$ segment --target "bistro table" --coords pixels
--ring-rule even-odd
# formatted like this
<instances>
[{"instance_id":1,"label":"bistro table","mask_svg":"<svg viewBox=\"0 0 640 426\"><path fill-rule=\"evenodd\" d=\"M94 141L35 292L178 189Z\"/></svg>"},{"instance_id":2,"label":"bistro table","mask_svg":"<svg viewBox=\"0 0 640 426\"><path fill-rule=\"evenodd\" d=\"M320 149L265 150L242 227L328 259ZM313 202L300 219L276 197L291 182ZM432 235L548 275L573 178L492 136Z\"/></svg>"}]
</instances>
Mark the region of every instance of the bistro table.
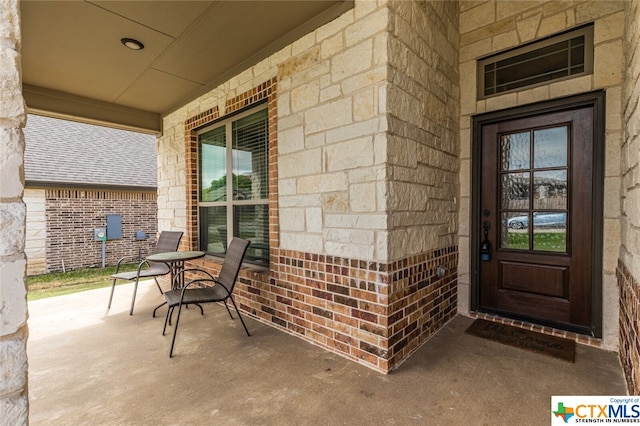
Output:
<instances>
[{"instance_id":1,"label":"bistro table","mask_svg":"<svg viewBox=\"0 0 640 426\"><path fill-rule=\"evenodd\" d=\"M179 274L184 268L184 262L204 257L206 253L203 251L172 251L170 252L165 252L153 254L146 257L145 260L153 262L161 262L167 264L170 270L171 289L182 288L184 284L184 274ZM166 304L166 301L155 308L153 312L153 316L154 318L157 309ZM178 280L173 279L178 276Z\"/></svg>"}]
</instances>

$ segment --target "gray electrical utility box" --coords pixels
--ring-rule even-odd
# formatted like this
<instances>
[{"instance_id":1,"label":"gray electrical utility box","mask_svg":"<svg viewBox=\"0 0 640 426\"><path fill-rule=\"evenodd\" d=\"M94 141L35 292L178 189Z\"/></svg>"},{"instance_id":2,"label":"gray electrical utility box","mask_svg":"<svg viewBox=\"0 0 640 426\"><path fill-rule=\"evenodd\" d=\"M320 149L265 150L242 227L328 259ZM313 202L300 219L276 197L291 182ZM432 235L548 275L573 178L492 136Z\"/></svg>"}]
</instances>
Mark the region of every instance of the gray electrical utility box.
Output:
<instances>
[{"instance_id":1,"label":"gray electrical utility box","mask_svg":"<svg viewBox=\"0 0 640 426\"><path fill-rule=\"evenodd\" d=\"M102 241L106 240L106 229L104 228L95 228L94 231L94 240L97 241Z\"/></svg>"},{"instance_id":2,"label":"gray electrical utility box","mask_svg":"<svg viewBox=\"0 0 640 426\"><path fill-rule=\"evenodd\" d=\"M123 238L122 237L122 216L119 214L110 214L106 216L107 224L106 228L107 234L107 240L119 239Z\"/></svg>"}]
</instances>

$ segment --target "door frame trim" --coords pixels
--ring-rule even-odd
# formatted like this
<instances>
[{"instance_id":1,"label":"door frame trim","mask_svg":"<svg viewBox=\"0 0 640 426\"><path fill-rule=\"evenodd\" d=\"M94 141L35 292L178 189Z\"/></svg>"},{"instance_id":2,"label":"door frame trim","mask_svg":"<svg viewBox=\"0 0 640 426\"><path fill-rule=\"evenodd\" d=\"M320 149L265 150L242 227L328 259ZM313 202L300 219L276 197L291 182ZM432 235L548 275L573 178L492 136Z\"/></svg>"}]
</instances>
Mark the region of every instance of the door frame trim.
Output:
<instances>
[{"instance_id":1,"label":"door frame trim","mask_svg":"<svg viewBox=\"0 0 640 426\"><path fill-rule=\"evenodd\" d=\"M592 253L591 313L592 325L590 330L552 322L541 324L602 338L602 308L603 296L602 292L603 276L604 187L605 145L605 91L601 90L588 93L495 111L472 116L471 176L470 255L470 311L480 311L479 255L481 211L480 201L481 183L481 144L482 126L527 117L593 106L594 111L593 184L593 219L592 224L593 240Z\"/></svg>"}]
</instances>

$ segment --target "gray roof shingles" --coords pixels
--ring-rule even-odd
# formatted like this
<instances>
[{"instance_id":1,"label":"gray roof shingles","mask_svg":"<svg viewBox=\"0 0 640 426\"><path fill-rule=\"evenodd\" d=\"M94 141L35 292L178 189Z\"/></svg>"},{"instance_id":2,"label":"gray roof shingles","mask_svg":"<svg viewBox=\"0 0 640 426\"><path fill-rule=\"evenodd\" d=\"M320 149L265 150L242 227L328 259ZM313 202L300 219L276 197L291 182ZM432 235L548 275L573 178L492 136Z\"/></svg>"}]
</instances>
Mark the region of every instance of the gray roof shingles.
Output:
<instances>
[{"instance_id":1,"label":"gray roof shingles","mask_svg":"<svg viewBox=\"0 0 640 426\"><path fill-rule=\"evenodd\" d=\"M94 186L137 187L157 188L157 149L155 136L151 135L30 114L24 131L26 148L25 153L25 179L28 185L40 183L47 184Z\"/></svg>"}]
</instances>

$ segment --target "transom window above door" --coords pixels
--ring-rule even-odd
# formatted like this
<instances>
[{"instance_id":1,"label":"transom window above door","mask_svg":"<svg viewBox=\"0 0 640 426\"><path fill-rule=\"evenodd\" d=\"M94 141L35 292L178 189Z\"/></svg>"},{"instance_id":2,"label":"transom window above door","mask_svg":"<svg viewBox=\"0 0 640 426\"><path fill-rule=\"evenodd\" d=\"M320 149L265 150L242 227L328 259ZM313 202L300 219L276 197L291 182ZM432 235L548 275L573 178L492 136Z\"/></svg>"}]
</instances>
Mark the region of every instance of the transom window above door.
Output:
<instances>
[{"instance_id":1,"label":"transom window above door","mask_svg":"<svg viewBox=\"0 0 640 426\"><path fill-rule=\"evenodd\" d=\"M207 253L222 256L226 253L228 242L235 236L252 241L244 260L259 264L268 264L269 255L268 180L268 115L266 105L239 114L211 125L198 132L199 161L198 178L198 193L200 248Z\"/></svg>"},{"instance_id":2,"label":"transom window above door","mask_svg":"<svg viewBox=\"0 0 640 426\"><path fill-rule=\"evenodd\" d=\"M547 84L554 81L577 77L593 73L593 25L588 25L579 29L531 43L514 49L487 57L478 61L478 98L481 99L506 93Z\"/></svg>"}]
</instances>

